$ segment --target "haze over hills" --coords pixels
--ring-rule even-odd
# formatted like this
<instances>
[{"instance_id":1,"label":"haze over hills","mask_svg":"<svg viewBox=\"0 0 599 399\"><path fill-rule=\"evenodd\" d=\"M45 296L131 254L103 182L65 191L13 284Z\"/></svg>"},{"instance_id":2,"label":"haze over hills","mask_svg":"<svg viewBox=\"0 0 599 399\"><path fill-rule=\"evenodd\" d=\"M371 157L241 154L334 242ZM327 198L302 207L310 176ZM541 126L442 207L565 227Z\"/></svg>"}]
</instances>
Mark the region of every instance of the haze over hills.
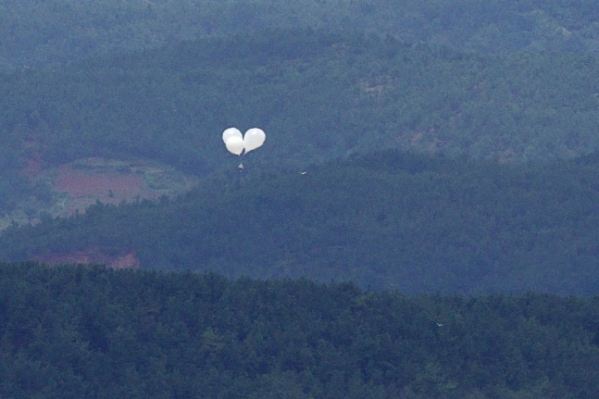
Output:
<instances>
[{"instance_id":1,"label":"haze over hills","mask_svg":"<svg viewBox=\"0 0 599 399\"><path fill-rule=\"evenodd\" d=\"M540 161L581 156L598 148L599 102L595 88L587 83L599 80L599 66L589 54L539 53L520 53L504 57L480 56L357 34L330 33L308 30L277 30L249 36L195 41L157 50L86 60L66 67L8 73L0 76L0 137L5 144L0 154L4 184L0 188L0 208L9 219L17 212L29 212L35 218L52 209L63 196L50 181L23 173L32 162L50 171L68 162L95 157L128 161L139 159L159 162L200 179L221 174L237 162L223 149L220 133L229 126L262 128L269 134L265 150L249 154L256 168L293 169L339 157L387 148L466 155L476 158L494 158L504 162Z\"/></svg>"},{"instance_id":2,"label":"haze over hills","mask_svg":"<svg viewBox=\"0 0 599 399\"><path fill-rule=\"evenodd\" d=\"M7 222L44 221L37 231L61 224L51 218L66 215L65 194L59 181L49 179L75 162L87 165L97 161L123 165L119 173L149 173L126 166L149 161L188 175L170 174L176 180L193 179L203 187L220 189L238 162L224 150L220 137L223 128L260 126L269 134L266 146L248 157L253 183L268 186L268 176L295 175L306 166L388 148L432 154L440 153L466 158L490 159L503 163L544 162L580 157L599 149L599 97L590 82L599 81L599 68L590 52L503 52L501 56L459 52L432 41L414 44L391 37L368 36L370 20L366 17L363 28L314 30L306 18L289 27L281 18L276 28L248 30L249 34L236 35L234 30L192 41L126 54L95 56L63 66L7 72L0 76L0 137L5 143L0 155L3 166L0 205ZM217 267L223 249L185 252L185 238L162 254L144 255L145 242L129 248L100 244L101 250L125 256L132 250L139 254L143 267L224 270L231 274L277 275L271 265L281 263L284 275L296 273L291 264L310 265L297 260L297 248L251 267L230 259ZM481 291L508 290L489 274L501 251L477 243L465 246L471 255L422 249L423 259L404 258L404 264L436 264L445 269L455 260L457 265L486 263ZM573 236L595 237L589 221L580 233L577 223L593 214L584 204L572 224L565 219L549 222L569 231L564 252L585 254L573 257L583 265L594 259L594 250ZM378 261L343 251L344 245L324 245L337 250L316 255L317 263L336 255L357 264L360 282L381 287L399 283L401 272L389 280L364 266ZM538 284L523 278L515 291L533 287L554 292L589 292L595 280L582 278L584 266L576 266L571 288L558 287L555 277ZM29 259L51 251L54 232L45 232L47 243L8 244L5 259ZM434 274L420 272L414 292L431 289L477 291L475 286L444 277L448 287L436 284ZM591 5L583 5L570 11L562 5L543 10L579 29L585 28L585 17L574 17ZM474 2L463 9L483 26L494 7L478 8ZM524 227L517 224L504 235L514 237L521 228L533 236L557 231L552 227ZM351 160L327 178L330 182L344 180L353 166ZM114 197L117 181L97 198L114 203L133 196ZM309 227L309 247L318 246L315 236L326 236L326 228ZM113 7L111 2L87 8L70 4L64 12L87 13L97 7ZM430 244L437 226L428 217L422 238ZM370 165L358 171L358 186L369 187ZM520 4L519 12L538 18L540 7ZM61 252L90 250L74 241L72 247L62 242ZM348 271L335 268L316 277L338 278ZM121 227L122 234L130 234L124 243L134 242L141 233ZM369 11L365 2L360 11L372 16L382 9L382 1ZM379 220L370 218L366 224L383 236ZM480 184L500 172L491 172L491 177L459 177ZM434 10L412 6L414 15L429 15ZM497 232L488 231L465 234L490 239ZM410 249L424 245L405 232ZM464 183L442 179L446 191ZM343 236L343 216L331 235ZM449 248L466 245L447 236ZM562 271L570 261L565 255L556 267ZM139 204L117 208L134 214ZM532 266L544 261L534 257L522 262ZM566 161L551 166L559 170L571 168ZM337 187L337 196L354 184L349 179L345 187ZM91 232L89 243L106 239ZM222 193L225 204L238 194ZM114 211L99 205L91 213ZM162 192L172 196L181 190L168 188ZM21 234L15 226L4 238ZM397 182L389 176L389 193L393 190ZM528 203L523 207L525 214L538 204ZM93 223L79 215L76 223ZM398 251L393 236L388 247ZM274 191L273 196L286 197L288 193ZM347 210L361 203L355 197ZM487 206L501 220L501 211ZM275 225L287 226L283 219L276 219ZM98 11L98 22L109 15ZM538 195L554 196L543 188ZM180 206L178 200L161 206ZM451 196L445 193L444 202L451 203ZM450 28L452 12L444 26ZM495 17L504 22L505 12ZM127 26L126 18L115 25ZM365 235L359 228L351 234ZM501 173L513 173L507 166ZM438 162L433 158L419 163ZM301 220L311 226L315 221Z\"/></svg>"},{"instance_id":3,"label":"haze over hills","mask_svg":"<svg viewBox=\"0 0 599 399\"><path fill-rule=\"evenodd\" d=\"M519 53L503 57L465 53L353 33L281 29L244 36L200 40L155 50L90 59L66 67L3 74L0 100L2 136L8 144L0 158L6 167L3 210L9 213L23 205L22 198L34 198L47 207L32 211L42 223L33 228L15 226L1 236L2 260L45 260L54 263L78 259L168 269L213 270L233 276L277 277L305 276L326 281L350 279L365 287L398 288L405 292L431 291L484 293L534 290L564 294L590 294L595 291L594 166L577 166L561 159L577 158L598 148L599 105L595 88L587 82L599 80L599 68L592 54ZM82 159L149 159L197 176L201 189L194 194L158 204L139 201L118 207L99 205L65 220L48 211L62 194L42 178L31 178L21 171L34 159L44 170ZM264 128L268 137L265 147L248 155L248 186L231 192L237 160L225 151L220 134L228 126ZM405 163L399 154L361 157L325 167L315 176L298 174L308 166L392 147L423 154L445 153L459 158L440 161L423 155L405 155L428 173L389 173ZM388 169L377 167L377 156L382 156ZM490 164L467 161L470 159L492 159ZM550 167L526 163L557 162Z\"/></svg>"},{"instance_id":4,"label":"haze over hills","mask_svg":"<svg viewBox=\"0 0 599 399\"><path fill-rule=\"evenodd\" d=\"M505 54L516 51L560 51L597 53L599 49L599 29L595 17L599 12L595 1L528 0L524 1L444 0L419 1L369 0L300 0L296 1L246 0L180 0L175 2L164 0L95 1L85 0L5 0L0 7L0 69L35 68L66 63L90 57L158 47L201 38L239 34L252 34L265 29L282 28L305 28L352 31L388 35L413 43L422 42L449 47L459 50L495 54Z\"/></svg>"}]
</instances>

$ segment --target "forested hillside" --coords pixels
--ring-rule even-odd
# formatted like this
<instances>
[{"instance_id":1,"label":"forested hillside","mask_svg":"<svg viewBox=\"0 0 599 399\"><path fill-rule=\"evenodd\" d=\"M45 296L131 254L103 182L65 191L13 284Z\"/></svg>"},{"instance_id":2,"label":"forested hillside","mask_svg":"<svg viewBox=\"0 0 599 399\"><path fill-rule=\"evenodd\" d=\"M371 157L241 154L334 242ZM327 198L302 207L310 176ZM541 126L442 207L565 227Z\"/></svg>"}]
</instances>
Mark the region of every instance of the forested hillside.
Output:
<instances>
[{"instance_id":1,"label":"forested hillside","mask_svg":"<svg viewBox=\"0 0 599 399\"><path fill-rule=\"evenodd\" d=\"M294 1L248 0L129 0L125 2L118 0L50 0L4 0L0 6L0 69L14 69L60 65L79 59L174 44L178 42L208 37L255 33L264 29L283 28L305 28L367 32L379 35L388 35L410 42L422 42L449 47L462 51L503 54L521 50L539 51L599 52L599 26L596 20L599 10L596 2L589 0L528 0L524 1L504 0L491 1L479 0L408 0L399 2L394 0L298 0Z\"/></svg>"},{"instance_id":2,"label":"forested hillside","mask_svg":"<svg viewBox=\"0 0 599 399\"><path fill-rule=\"evenodd\" d=\"M0 259L7 261L35 259L49 261L77 251L95 250L114 256L135 255L142 268L169 270L213 271L231 276L251 276L255 278L295 278L301 276L322 281L352 281L362 287L395 288L405 293L430 292L455 292L474 293L535 291L592 296L599 291L599 163L596 156L548 164L506 165L491 162L428 156L390 151L312 167L302 174L297 171L259 173L251 169L239 175L233 169L227 179L216 181L179 199L156 202L145 201L118 206L97 204L81 214L64 219L45 217L40 225L8 228L0 238Z\"/></svg>"},{"instance_id":3,"label":"forested hillside","mask_svg":"<svg viewBox=\"0 0 599 399\"><path fill-rule=\"evenodd\" d=\"M404 0L101 0L4 0L0 6L0 218L8 228L0 232L0 398L78 399L82 398L407 399L597 399L599 392L599 93L599 3L588 0ZM266 144L242 159L246 169L238 173L239 158L227 153L220 136L231 125L243 130L258 126L266 132ZM108 201L77 212L65 190L78 191L77 182ZM193 186L195 190L171 198L158 193L172 194ZM55 218L57 205L70 217Z\"/></svg>"},{"instance_id":4,"label":"forested hillside","mask_svg":"<svg viewBox=\"0 0 599 399\"><path fill-rule=\"evenodd\" d=\"M48 268L30 264L0 264L0 396L10 398L78 399L83 398L211 398L444 399L596 399L599 376L599 298L565 298L543 295L470 297L432 295L408 297L392 292L375 293L361 290L350 284L319 285L305 280L276 282L230 281L213 274L161 274L154 272L117 271L95 267L66 267Z\"/></svg>"},{"instance_id":5,"label":"forested hillside","mask_svg":"<svg viewBox=\"0 0 599 399\"><path fill-rule=\"evenodd\" d=\"M32 160L48 167L92 155L113 158L138 157L157 160L201 177L236 166L236 161L225 152L220 136L225 127L236 126L243 130L257 125L268 133L265 149L249 154L255 164L279 168L311 164L354 153L389 148L467 155L476 158L496 158L504 162L535 161L579 156L598 148L599 100L596 88L588 82L599 81L599 64L593 56L557 53L521 53L504 58L462 54L388 39L302 30L279 30L248 37L203 40L154 51L85 61L66 68L24 71L0 76L0 127L2 178L0 209L7 213L20 201L33 195L52 202L52 194L42 181L31 181L22 170Z\"/></svg>"},{"instance_id":6,"label":"forested hillside","mask_svg":"<svg viewBox=\"0 0 599 399\"><path fill-rule=\"evenodd\" d=\"M13 223L0 233L0 398L78 399L82 398L407 399L596 399L599 392L599 191L599 23L599 3L588 0L404 0L118 0L4 0L0 6L0 218L8 222L18 213L39 225ZM243 130L258 126L266 132L266 145L243 158L245 170L237 172L238 158L226 152L220 134L231 125ZM45 211L75 209L63 190L74 188L74 178L110 200L61 219ZM156 196L192 185L198 188L174 198ZM140 193L151 193L154 200L141 200ZM180 184L161 184L170 177Z\"/></svg>"}]
</instances>

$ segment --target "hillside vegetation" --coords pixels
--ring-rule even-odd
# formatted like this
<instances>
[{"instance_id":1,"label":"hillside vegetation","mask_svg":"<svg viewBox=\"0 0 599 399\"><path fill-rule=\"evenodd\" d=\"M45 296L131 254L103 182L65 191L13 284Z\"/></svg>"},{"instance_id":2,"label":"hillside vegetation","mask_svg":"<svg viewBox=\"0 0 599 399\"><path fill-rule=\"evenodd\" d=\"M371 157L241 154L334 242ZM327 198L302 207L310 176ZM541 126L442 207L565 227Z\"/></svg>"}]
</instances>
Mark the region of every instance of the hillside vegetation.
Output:
<instances>
[{"instance_id":1,"label":"hillside vegetation","mask_svg":"<svg viewBox=\"0 0 599 399\"><path fill-rule=\"evenodd\" d=\"M230 281L212 274L160 274L153 272L114 271L95 267L67 267L47 268L29 264L0 264L0 397L64 399L97 398L276 398L381 399L385 398L436 399L595 399L599 374L599 298L562 298L544 295L471 297L431 295L408 298L393 292L376 293L361 290L350 284L321 285L306 281L257 282L248 280Z\"/></svg>"},{"instance_id":2,"label":"hillside vegetation","mask_svg":"<svg viewBox=\"0 0 599 399\"><path fill-rule=\"evenodd\" d=\"M273 28L306 28L366 32L382 35L391 35L401 40L446 46L462 51L501 54L524 50L539 51L598 52L599 48L599 26L596 20L599 10L596 2L589 0L521 0L430 0L426 1L408 0L399 2L394 0L307 0L285 1L259 0L179 0L175 2L164 0L105 0L101 1L83 0L4 0L0 8L0 69L15 69L59 65L92 56L128 52L202 38L238 34L246 35Z\"/></svg>"},{"instance_id":3,"label":"hillside vegetation","mask_svg":"<svg viewBox=\"0 0 599 399\"><path fill-rule=\"evenodd\" d=\"M91 156L114 158L138 157L160 161L201 177L236 166L236 160L225 152L220 136L225 127L236 126L242 130L259 125L268 135L266 147L249 155L255 164L281 168L311 164L357 152L394 148L467 155L476 158L496 158L504 162L533 161L574 157L599 148L599 96L591 82L599 81L599 64L593 56L558 53L520 53L504 58L464 54L422 45L411 45L391 39L300 30L278 30L247 37L201 40L165 49L85 61L63 68L0 75L0 139L4 142L0 155L4 183L0 188L0 210L10 212L18 202L33 195L52 202L52 196L44 182L30 180L21 170L33 159L47 167Z\"/></svg>"},{"instance_id":4,"label":"hillside vegetation","mask_svg":"<svg viewBox=\"0 0 599 399\"><path fill-rule=\"evenodd\" d=\"M0 233L0 398L78 399L82 398L407 399L597 399L599 375L599 92L594 83L599 81L599 2L562 0L294 0L4 0L0 10L0 225L11 225ZM245 170L237 172L238 158L226 152L220 133L228 127L265 129L266 145L242 158ZM192 184L195 190L167 198Z\"/></svg>"},{"instance_id":5,"label":"hillside vegetation","mask_svg":"<svg viewBox=\"0 0 599 399\"><path fill-rule=\"evenodd\" d=\"M81 214L64 219L42 218L41 225L8 228L0 238L0 258L7 261L50 258L57 255L97 248L113 256L135 253L142 268L169 270L213 271L232 276L250 276L254 278L295 278L301 276L322 281L352 281L363 287L394 288L406 293L442 291L474 293L531 291L583 295L595 295L599 286L599 164L596 157L550 164L509 166L491 162L402 153L390 151L310 168L305 173L244 171L239 177L233 169L230 176L178 199L126 204L119 206L97 204Z\"/></svg>"}]
</instances>

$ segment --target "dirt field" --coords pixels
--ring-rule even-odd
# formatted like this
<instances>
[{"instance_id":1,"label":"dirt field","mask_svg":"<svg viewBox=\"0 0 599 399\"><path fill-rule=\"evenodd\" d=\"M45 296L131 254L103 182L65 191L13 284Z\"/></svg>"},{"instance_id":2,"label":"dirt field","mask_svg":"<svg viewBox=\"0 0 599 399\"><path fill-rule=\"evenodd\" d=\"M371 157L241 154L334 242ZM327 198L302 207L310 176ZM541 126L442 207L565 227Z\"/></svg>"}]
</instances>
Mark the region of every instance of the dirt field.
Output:
<instances>
[{"instance_id":1,"label":"dirt field","mask_svg":"<svg viewBox=\"0 0 599 399\"><path fill-rule=\"evenodd\" d=\"M55 191L66 194L66 198L59 202L59 212L67 216L77 211L84 212L87 207L99 201L103 203L117 204L124 201L131 201L137 198L156 198L163 194L156 190L147 189L147 183L144 179L143 174L118 173L113 170L97 170L97 168L84 168L80 165L66 164L58 168L57 175L53 186Z\"/></svg>"},{"instance_id":2,"label":"dirt field","mask_svg":"<svg viewBox=\"0 0 599 399\"><path fill-rule=\"evenodd\" d=\"M143 160L128 161L99 158L88 158L62 165L54 170L42 170L37 158L28 162L24 171L31 179L39 179L49 184L52 189L53 202L50 207L38 208L35 199L21 205L20 209L0 221L0 229L5 228L14 222L35 224L39 222L38 217L27 214L26 210L34 208L39 216L43 211L54 217L63 217L85 212L86 208L98 202L116 204L144 199L156 199L164 196L171 197L189 190L198 184L195 178L185 175L165 165ZM138 268L140 264L133 250L113 257L106 254L99 247L89 247L70 253L36 256L32 260L53 264L105 264L110 267L119 268Z\"/></svg>"}]
</instances>

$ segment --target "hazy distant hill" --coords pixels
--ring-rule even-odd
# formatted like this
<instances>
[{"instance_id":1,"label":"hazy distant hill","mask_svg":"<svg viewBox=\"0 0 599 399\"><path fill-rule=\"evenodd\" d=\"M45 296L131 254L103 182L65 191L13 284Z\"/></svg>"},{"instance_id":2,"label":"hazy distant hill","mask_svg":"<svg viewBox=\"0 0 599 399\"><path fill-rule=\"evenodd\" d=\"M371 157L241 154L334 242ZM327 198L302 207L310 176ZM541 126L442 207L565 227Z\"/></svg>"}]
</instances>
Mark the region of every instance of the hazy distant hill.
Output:
<instances>
[{"instance_id":1,"label":"hazy distant hill","mask_svg":"<svg viewBox=\"0 0 599 399\"><path fill-rule=\"evenodd\" d=\"M308 165L391 147L419 152L462 154L462 161L446 161L448 170L473 166L477 172L485 164L467 163L468 158L490 158L502 162L545 161L579 156L599 148L598 94L591 82L599 81L599 65L591 54L519 53L504 58L460 53L387 39L305 30L279 30L254 36L201 40L159 50L88 60L65 67L0 75L0 118L1 210L8 213L25 199L55 200L43 181L29 179L24 171L33 160L44 168L87 157L154 159L206 179L200 186L214 189L206 196L191 195L188 200L117 208L97 206L84 217L45 222L37 229L11 230L1 236L4 259L21 259L100 247L116 257L136 253L143 267L213 269L234 275L271 276L309 275L321 279L351 279L382 288L393 284L408 292L440 289L478 292L534 289L562 293L594 293L597 287L594 171L556 163L557 183L543 165L512 173L509 166L489 171L491 177L446 172L393 175L367 165L353 169L353 161L315 176L298 174ZM263 128L267 133L266 145L248 156L245 163L257 186L245 194L224 191L216 184L235 174L238 158L226 152L220 134L228 126ZM315 186L269 186L288 179L316 178ZM243 250L230 252L231 240L243 246ZM408 192L414 197L398 207Z\"/></svg>"},{"instance_id":2,"label":"hazy distant hill","mask_svg":"<svg viewBox=\"0 0 599 399\"><path fill-rule=\"evenodd\" d=\"M253 177L251 172L237 183L234 170L229 178L173 201L149 202L119 206L99 205L89 208L86 214L64 219L45 218L40 226L7 229L0 238L0 260L38 259L54 262L75 262L77 253L99 252L113 258L136 258L142 268L169 270L210 270L233 276L247 275L256 278L295 278L301 276L322 281L350 280L364 287L394 288L407 293L439 291L477 293L530 291L585 295L599 293L599 165L596 158L543 165L502 166L497 163L387 152L311 168L304 174L293 172L268 173Z\"/></svg>"},{"instance_id":3,"label":"hazy distant hill","mask_svg":"<svg viewBox=\"0 0 599 399\"><path fill-rule=\"evenodd\" d=\"M599 27L595 19L599 12L596 1L529 0L525 1L445 0L420 1L372 0L304 0L290 1L254 0L177 0L127 0L82 1L58 0L4 0L0 6L0 69L26 68L60 64L88 57L174 44L181 41L207 37L254 33L263 29L282 28L307 28L366 32L392 36L412 42L423 42L452 47L459 50L503 54L519 50L546 51L582 51L596 53L599 49Z\"/></svg>"},{"instance_id":4,"label":"hazy distant hill","mask_svg":"<svg viewBox=\"0 0 599 399\"><path fill-rule=\"evenodd\" d=\"M465 153L475 157L497 157L507 160L528 160L575 156L597 149L598 100L595 88L587 83L599 80L599 68L593 56L556 54L519 54L505 58L483 57L357 35L339 35L307 30L281 30L250 37L199 41L155 51L91 60L65 68L3 75L0 90L0 127L4 142L16 147L26 141L39 143L44 160L51 163L88 156L133 154L147 158L156 158L180 167L207 173L222 163L220 132L232 125L244 130L257 125L267 131L269 150L263 152L266 159L310 163L353 152L397 147Z\"/></svg>"},{"instance_id":5,"label":"hazy distant hill","mask_svg":"<svg viewBox=\"0 0 599 399\"><path fill-rule=\"evenodd\" d=\"M342 35L306 30L280 30L248 37L203 40L163 49L90 60L62 68L26 71L0 75L0 158L5 185L1 187L0 207L4 212L31 195L51 198L42 182L30 182L20 172L32 160L48 167L87 157L124 158L137 157L159 161L199 176L234 168L238 161L225 151L220 135L224 129L232 125L244 130L258 125L268 133L265 147L249 155L255 168L269 164L272 168L298 167L353 153L392 148L466 155L477 158L496 158L502 161L535 161L579 156L599 148L599 100L596 88L588 82L599 81L599 65L593 56L555 53L522 53L503 58L465 54L387 39L367 38L360 34Z\"/></svg>"}]
</instances>

